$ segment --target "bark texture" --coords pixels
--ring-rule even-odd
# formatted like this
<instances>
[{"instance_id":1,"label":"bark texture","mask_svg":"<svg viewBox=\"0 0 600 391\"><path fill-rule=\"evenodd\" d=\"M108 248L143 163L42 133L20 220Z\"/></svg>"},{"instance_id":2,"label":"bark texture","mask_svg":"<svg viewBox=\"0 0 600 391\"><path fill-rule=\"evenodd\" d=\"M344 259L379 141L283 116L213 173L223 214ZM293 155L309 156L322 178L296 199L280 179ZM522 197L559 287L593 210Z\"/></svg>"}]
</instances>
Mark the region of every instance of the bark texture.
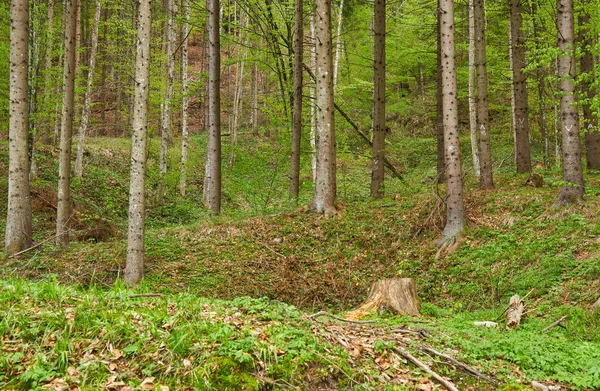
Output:
<instances>
[{"instance_id":1,"label":"bark texture","mask_svg":"<svg viewBox=\"0 0 600 391\"><path fill-rule=\"evenodd\" d=\"M331 26L331 0L316 0L316 18L315 22L316 36L316 102L317 118L316 141L317 158L315 195L311 205L312 210L329 215L336 213L335 201L336 197L336 160L334 114L333 85L332 45Z\"/></svg>"},{"instance_id":2,"label":"bark texture","mask_svg":"<svg viewBox=\"0 0 600 391\"><path fill-rule=\"evenodd\" d=\"M302 124L303 78L303 41L304 37L303 20L303 0L295 0L295 27L294 50L294 66L293 64L294 80L293 107L292 112L292 132L291 161L290 182L289 193L290 199L297 200L299 195L300 159Z\"/></svg>"},{"instance_id":3,"label":"bark texture","mask_svg":"<svg viewBox=\"0 0 600 391\"><path fill-rule=\"evenodd\" d=\"M385 310L391 313L403 315L416 316L420 316L420 303L418 299L415 280L411 278L396 278L377 281L372 286L368 297L360 307L348 313L344 317L345 319L356 320L363 318L370 312L374 310Z\"/></svg>"},{"instance_id":4,"label":"bark texture","mask_svg":"<svg viewBox=\"0 0 600 391\"><path fill-rule=\"evenodd\" d=\"M188 54L188 42L190 11L189 0L182 0L182 9L184 18L182 30L182 34L183 40L181 46L181 83L182 87L181 108L181 130L182 134L181 149L181 157L180 178L179 189L182 196L186 195L187 173L188 149L188 139L189 135L188 124Z\"/></svg>"},{"instance_id":5,"label":"bark texture","mask_svg":"<svg viewBox=\"0 0 600 391\"><path fill-rule=\"evenodd\" d=\"M512 112L515 155L517 170L518 174L532 171L529 137L528 102L527 81L522 69L526 67L525 46L522 30L522 0L509 0L509 29L510 59L512 74Z\"/></svg>"},{"instance_id":6,"label":"bark texture","mask_svg":"<svg viewBox=\"0 0 600 391\"><path fill-rule=\"evenodd\" d=\"M152 0L141 0L139 4L138 34L136 55L135 86L134 92L132 142L130 178L128 239L126 265L124 275L125 282L129 285L135 285L143 278L144 274L145 190L146 160L146 147L148 124L149 72L150 60L151 24L151 10Z\"/></svg>"},{"instance_id":7,"label":"bark texture","mask_svg":"<svg viewBox=\"0 0 600 391\"><path fill-rule=\"evenodd\" d=\"M454 6L453 0L440 0L441 26L442 95L445 153L447 190L446 205L446 223L439 244L440 246L458 240L463 230L465 222L465 216L459 140L458 117L457 86L456 80Z\"/></svg>"},{"instance_id":8,"label":"bark texture","mask_svg":"<svg viewBox=\"0 0 600 391\"><path fill-rule=\"evenodd\" d=\"M32 219L30 193L28 145L28 63L29 27L29 0L13 0L11 4L10 51L10 71L9 144L8 197L5 237L5 247L8 257L32 246Z\"/></svg>"},{"instance_id":9,"label":"bark texture","mask_svg":"<svg viewBox=\"0 0 600 391\"><path fill-rule=\"evenodd\" d=\"M475 55L477 75L477 127L479 135L480 186L483 189L494 189L491 155L490 138L488 90L488 80L485 29L485 13L483 0L474 0Z\"/></svg>"},{"instance_id":10,"label":"bark texture","mask_svg":"<svg viewBox=\"0 0 600 391\"><path fill-rule=\"evenodd\" d=\"M584 192L584 186L581 159L581 151L579 133L578 112L575 104L574 85L575 74L574 39L574 21L573 2L568 0L557 0L557 10L558 44L560 51L558 62L558 67L560 98L560 122L562 137L563 163L563 180L570 184L561 190L556 201L556 205L576 202L582 199Z\"/></svg>"},{"instance_id":11,"label":"bark texture","mask_svg":"<svg viewBox=\"0 0 600 391\"><path fill-rule=\"evenodd\" d=\"M375 0L374 5L374 82L373 105L373 121L372 164L371 185L370 190L372 198L381 198L384 194L384 164L385 152L384 154L386 129L385 120L385 114L386 58L385 51L386 13L386 4L385 0Z\"/></svg>"},{"instance_id":12,"label":"bark texture","mask_svg":"<svg viewBox=\"0 0 600 391\"><path fill-rule=\"evenodd\" d=\"M507 328L516 328L520 325L520 321L523 313L524 307L524 301L520 298L518 294L514 294L516 295L512 296L509 302L509 306L507 312Z\"/></svg>"},{"instance_id":13,"label":"bark texture","mask_svg":"<svg viewBox=\"0 0 600 391\"><path fill-rule=\"evenodd\" d=\"M436 128L437 150L437 179L436 183L443 183L445 180L445 167L446 163L445 158L444 133L443 108L443 93L442 88L443 80L441 38L441 19L440 0L438 0L437 17L437 80L436 103Z\"/></svg>"},{"instance_id":14,"label":"bark texture","mask_svg":"<svg viewBox=\"0 0 600 391\"><path fill-rule=\"evenodd\" d=\"M220 213L221 203L221 132L220 109L220 46L219 23L219 0L208 0L208 35L209 69L208 92L208 137L205 178L204 182L203 197L204 203L212 214L217 215Z\"/></svg>"},{"instance_id":15,"label":"bark texture","mask_svg":"<svg viewBox=\"0 0 600 391\"><path fill-rule=\"evenodd\" d=\"M76 33L78 6L78 0L65 0L65 27L64 42L65 48L64 52L63 97L63 105L61 127L60 148L58 182L57 225L57 230L56 243L59 245L68 245L69 241L69 221L71 217L72 208L71 201L71 162L74 107L74 90L76 66L76 45L77 31Z\"/></svg>"}]
</instances>

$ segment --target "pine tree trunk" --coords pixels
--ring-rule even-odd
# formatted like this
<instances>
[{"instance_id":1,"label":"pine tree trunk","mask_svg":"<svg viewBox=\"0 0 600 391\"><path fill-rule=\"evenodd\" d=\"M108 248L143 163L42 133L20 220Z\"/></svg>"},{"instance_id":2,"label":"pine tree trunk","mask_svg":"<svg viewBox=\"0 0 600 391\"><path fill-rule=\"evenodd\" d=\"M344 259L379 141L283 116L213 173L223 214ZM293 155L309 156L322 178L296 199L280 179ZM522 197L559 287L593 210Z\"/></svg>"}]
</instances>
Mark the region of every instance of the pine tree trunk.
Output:
<instances>
[{"instance_id":1,"label":"pine tree trunk","mask_svg":"<svg viewBox=\"0 0 600 391\"><path fill-rule=\"evenodd\" d=\"M483 0L474 0L473 6L475 38L475 56L477 72L477 127L479 134L480 183L481 189L494 189L491 155L490 138L488 92L488 80L485 29L485 13Z\"/></svg>"},{"instance_id":2,"label":"pine tree trunk","mask_svg":"<svg viewBox=\"0 0 600 391\"><path fill-rule=\"evenodd\" d=\"M333 93L333 70L331 24L331 0L317 0L316 5L316 84L317 132L316 136L317 144L317 167L315 195L310 208L328 216L336 213L335 201L336 197L336 162L334 112Z\"/></svg>"},{"instance_id":3,"label":"pine tree trunk","mask_svg":"<svg viewBox=\"0 0 600 391\"><path fill-rule=\"evenodd\" d=\"M210 212L214 215L219 215L221 206L221 134L220 111L220 57L219 0L208 0L209 64L208 97L208 139L206 163L206 171L204 185L203 200Z\"/></svg>"},{"instance_id":4,"label":"pine tree trunk","mask_svg":"<svg viewBox=\"0 0 600 391\"><path fill-rule=\"evenodd\" d=\"M188 150L188 139L189 135L188 126L188 56L188 42L190 11L189 0L182 0L182 7L184 18L182 30L181 59L181 74L182 94L181 103L182 107L181 118L182 137L181 146L181 160L179 191L182 196L186 195L187 172Z\"/></svg>"},{"instance_id":5,"label":"pine tree trunk","mask_svg":"<svg viewBox=\"0 0 600 391\"><path fill-rule=\"evenodd\" d=\"M295 19L294 62L293 68L294 74L294 87L293 100L292 123L291 167L290 175L289 196L294 203L298 200L299 192L300 162L302 123L303 85L303 41L304 37L303 20L303 0L295 0Z\"/></svg>"},{"instance_id":6,"label":"pine tree trunk","mask_svg":"<svg viewBox=\"0 0 600 391\"><path fill-rule=\"evenodd\" d=\"M94 74L96 62L98 39L99 24L101 9L101 0L96 0L94 16L94 22L91 43L91 49L89 63L88 78L83 110L78 134L77 155L76 153L75 176L78 178L82 178L83 172L83 166L84 144L91 108L91 97Z\"/></svg>"},{"instance_id":7,"label":"pine tree trunk","mask_svg":"<svg viewBox=\"0 0 600 391\"><path fill-rule=\"evenodd\" d=\"M373 198L381 198L384 194L384 179L385 137L386 133L385 116L386 59L385 51L386 15L386 4L385 0L375 0L374 5L374 82L373 105L373 124L372 157L372 168L370 193Z\"/></svg>"},{"instance_id":8,"label":"pine tree trunk","mask_svg":"<svg viewBox=\"0 0 600 391\"><path fill-rule=\"evenodd\" d=\"M12 0L10 11L10 44L9 129L9 157L7 217L5 235L5 247L7 255L11 256L31 246L33 242L32 237L32 218L30 192L28 147L28 86L29 4L28 0Z\"/></svg>"},{"instance_id":9,"label":"pine tree trunk","mask_svg":"<svg viewBox=\"0 0 600 391\"><path fill-rule=\"evenodd\" d=\"M439 0L441 16L441 39L443 80L442 84L445 157L446 161L446 177L447 187L446 207L447 211L446 223L439 244L441 246L456 241L461 235L465 222L465 216L459 141L458 122L457 84L456 79L454 23L454 0Z\"/></svg>"},{"instance_id":10,"label":"pine tree trunk","mask_svg":"<svg viewBox=\"0 0 600 391\"><path fill-rule=\"evenodd\" d=\"M127 256L124 277L125 282L129 285L136 285L144 277L144 242L145 198L146 154L146 148L148 125L149 70L150 63L151 19L152 0L140 0L138 9L139 15L136 59L133 121L130 178L129 209Z\"/></svg>"},{"instance_id":11,"label":"pine tree trunk","mask_svg":"<svg viewBox=\"0 0 600 391\"><path fill-rule=\"evenodd\" d=\"M574 92L575 67L574 46L574 21L573 2L568 0L557 0L557 7L558 45L561 52L558 62L558 66L560 98L560 122L562 137L563 163L563 180L570 184L562 188L556 201L557 205L576 202L582 199L584 192L583 172L582 171L578 116Z\"/></svg>"},{"instance_id":12,"label":"pine tree trunk","mask_svg":"<svg viewBox=\"0 0 600 391\"><path fill-rule=\"evenodd\" d=\"M523 34L521 30L522 24L522 11L521 0L510 0L509 4L510 24L509 30L510 58L513 79L512 86L512 111L515 155L517 170L518 174L532 171L529 137L528 103L527 80L522 70L526 65L525 50Z\"/></svg>"},{"instance_id":13,"label":"pine tree trunk","mask_svg":"<svg viewBox=\"0 0 600 391\"><path fill-rule=\"evenodd\" d=\"M476 107L477 103L476 90L476 77L475 54L475 32L473 0L469 0L469 83L468 87L469 93L469 118L470 132L471 148L474 171L476 177L480 177L479 147L477 127L477 111Z\"/></svg>"},{"instance_id":14,"label":"pine tree trunk","mask_svg":"<svg viewBox=\"0 0 600 391\"><path fill-rule=\"evenodd\" d=\"M57 230L56 241L57 245L69 245L69 223L71 216L72 209L71 200L71 157L72 147L71 143L74 112L74 87L76 68L76 17L78 6L78 0L65 0L65 45L64 64L63 87L63 106L61 128L58 183L57 222Z\"/></svg>"}]
</instances>

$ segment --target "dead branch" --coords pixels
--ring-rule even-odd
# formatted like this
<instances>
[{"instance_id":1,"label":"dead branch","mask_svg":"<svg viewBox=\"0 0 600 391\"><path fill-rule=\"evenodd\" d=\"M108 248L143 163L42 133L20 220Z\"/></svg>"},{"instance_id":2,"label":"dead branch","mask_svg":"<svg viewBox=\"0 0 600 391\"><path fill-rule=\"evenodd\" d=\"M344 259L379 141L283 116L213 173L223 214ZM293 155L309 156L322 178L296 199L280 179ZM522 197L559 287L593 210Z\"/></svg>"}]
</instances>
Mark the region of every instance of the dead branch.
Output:
<instances>
[{"instance_id":1,"label":"dead branch","mask_svg":"<svg viewBox=\"0 0 600 391\"><path fill-rule=\"evenodd\" d=\"M567 319L567 316L564 316L554 322L553 323L542 330L542 333L544 333L548 331L557 326L559 326L565 328L566 328L565 326L561 324L563 321Z\"/></svg>"},{"instance_id":2,"label":"dead branch","mask_svg":"<svg viewBox=\"0 0 600 391\"><path fill-rule=\"evenodd\" d=\"M455 367L460 368L467 372L469 374L475 377L480 378L492 384L497 385L498 383L493 379L484 374L481 373L475 369L461 362L452 356L439 352L431 348L427 347L421 347L420 349L443 358L451 362Z\"/></svg>"},{"instance_id":3,"label":"dead branch","mask_svg":"<svg viewBox=\"0 0 600 391\"><path fill-rule=\"evenodd\" d=\"M371 324L377 322L374 320L360 321L341 318L331 314L325 311L320 311L307 317L312 320L317 320L317 318L323 316L331 318L339 321L344 322L351 324Z\"/></svg>"},{"instance_id":4,"label":"dead branch","mask_svg":"<svg viewBox=\"0 0 600 391\"><path fill-rule=\"evenodd\" d=\"M157 293L148 293L146 294L135 294L128 296L131 298L137 298L154 297L161 297L164 295Z\"/></svg>"},{"instance_id":5,"label":"dead branch","mask_svg":"<svg viewBox=\"0 0 600 391\"><path fill-rule=\"evenodd\" d=\"M428 366L424 363L413 356L407 351L401 348L397 347L392 347L392 351L393 351L411 362L422 369L427 373L431 375L434 379L444 386L447 390L452 391L458 391L458 388L452 382L445 379L441 376L435 372Z\"/></svg>"}]
</instances>

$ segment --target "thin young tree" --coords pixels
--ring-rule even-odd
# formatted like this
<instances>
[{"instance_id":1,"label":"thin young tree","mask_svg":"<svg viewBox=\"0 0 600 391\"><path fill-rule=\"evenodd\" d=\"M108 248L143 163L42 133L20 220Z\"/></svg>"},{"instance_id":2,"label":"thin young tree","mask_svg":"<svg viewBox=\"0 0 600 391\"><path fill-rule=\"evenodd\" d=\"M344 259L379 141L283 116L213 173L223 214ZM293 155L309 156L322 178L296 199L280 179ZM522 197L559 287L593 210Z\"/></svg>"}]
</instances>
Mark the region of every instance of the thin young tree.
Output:
<instances>
[{"instance_id":1,"label":"thin young tree","mask_svg":"<svg viewBox=\"0 0 600 391\"><path fill-rule=\"evenodd\" d=\"M95 5L93 30L91 40L91 46L89 60L88 77L83 109L82 113L80 126L78 132L78 139L75 169L75 176L78 178L82 178L83 174L83 166L84 146L88 123L91 111L91 99L93 82L96 62L98 42L100 16L101 14L101 0L96 0Z\"/></svg>"},{"instance_id":2,"label":"thin young tree","mask_svg":"<svg viewBox=\"0 0 600 391\"><path fill-rule=\"evenodd\" d=\"M292 134L291 157L290 185L289 190L290 199L295 202L298 198L299 194L300 160L301 135L302 131L303 78L303 41L304 37L303 20L303 0L295 0L294 63L293 67L294 77L294 87L292 117Z\"/></svg>"},{"instance_id":3,"label":"thin young tree","mask_svg":"<svg viewBox=\"0 0 600 391\"><path fill-rule=\"evenodd\" d=\"M181 156L180 179L179 188L181 196L185 196L186 192L187 172L188 150L188 139L189 135L188 124L188 66L188 38L189 32L190 10L189 0L182 0L183 21L182 32L183 40L181 44L181 83L182 87L181 108L181 129L182 133L181 150Z\"/></svg>"},{"instance_id":4,"label":"thin young tree","mask_svg":"<svg viewBox=\"0 0 600 391\"><path fill-rule=\"evenodd\" d=\"M207 8L208 12L208 41L209 69L208 92L208 138L205 175L203 193L203 200L210 212L214 215L219 215L221 207L221 134L220 111L220 42L219 19L220 0L208 0Z\"/></svg>"},{"instance_id":5,"label":"thin young tree","mask_svg":"<svg viewBox=\"0 0 600 391\"><path fill-rule=\"evenodd\" d=\"M334 84L334 88L337 86L339 67L342 51L342 30L343 18L344 0L340 0L339 8L338 9L337 22L336 45L335 50L334 71L333 80Z\"/></svg>"},{"instance_id":6,"label":"thin young tree","mask_svg":"<svg viewBox=\"0 0 600 391\"><path fill-rule=\"evenodd\" d=\"M438 243L439 247L444 247L455 242L459 239L465 225L465 215L459 141L456 66L454 6L454 0L439 0L441 23L440 29L441 43L442 89L443 118L446 172L446 223L441 237Z\"/></svg>"},{"instance_id":7,"label":"thin young tree","mask_svg":"<svg viewBox=\"0 0 600 391\"><path fill-rule=\"evenodd\" d=\"M8 184L7 217L5 235L5 247L7 255L11 256L30 247L33 243L32 236L32 219L29 174L28 139L28 69L29 21L29 0L12 0L10 11L10 65L9 100L9 159Z\"/></svg>"},{"instance_id":8,"label":"thin young tree","mask_svg":"<svg viewBox=\"0 0 600 391\"><path fill-rule=\"evenodd\" d=\"M528 98L527 81L523 71L526 65L525 50L525 44L522 29L522 0L509 0L509 31L510 61L512 73L512 121L514 137L514 143L516 166L518 174L532 171L529 137Z\"/></svg>"},{"instance_id":9,"label":"thin young tree","mask_svg":"<svg viewBox=\"0 0 600 391\"><path fill-rule=\"evenodd\" d=\"M385 116L385 93L386 79L385 75L386 69L385 41L386 25L386 4L385 0L375 0L374 5L374 79L373 106L373 120L372 159L372 168L370 193L372 198L381 198L384 193L384 179L385 137L386 133Z\"/></svg>"},{"instance_id":10,"label":"thin young tree","mask_svg":"<svg viewBox=\"0 0 600 391\"><path fill-rule=\"evenodd\" d=\"M477 126L479 138L480 184L480 188L485 189L494 189L491 154L490 139L488 89L487 55L486 53L485 20L484 0L474 0L473 7L475 39L475 57L477 76Z\"/></svg>"},{"instance_id":11,"label":"thin young tree","mask_svg":"<svg viewBox=\"0 0 600 391\"><path fill-rule=\"evenodd\" d=\"M477 111L476 107L477 103L476 90L476 74L475 51L475 37L474 8L473 4L474 0L469 0L468 6L469 11L469 15L468 19L469 23L469 75L468 86L469 96L468 100L469 104L469 122L471 146L472 157L474 170L476 178L480 176L479 148L477 126Z\"/></svg>"},{"instance_id":12,"label":"thin young tree","mask_svg":"<svg viewBox=\"0 0 600 391\"><path fill-rule=\"evenodd\" d=\"M44 111L47 117L45 121L44 128L41 138L42 143L46 144L50 144L52 139L51 134L52 122L50 113L51 111L51 104L52 100L50 96L54 87L52 76L53 42L55 0L48 0L47 5L47 20L45 50L46 50L45 57L45 64L44 68L45 72L44 93L43 95Z\"/></svg>"},{"instance_id":13,"label":"thin young tree","mask_svg":"<svg viewBox=\"0 0 600 391\"><path fill-rule=\"evenodd\" d=\"M436 17L437 21L437 29L436 33L437 37L437 54L436 58L437 72L436 108L436 122L437 156L437 174L436 183L443 183L445 180L445 153L444 138L443 103L442 87L443 81L442 59L441 38L441 26L442 22L441 13L440 0L437 0L437 7Z\"/></svg>"},{"instance_id":14,"label":"thin young tree","mask_svg":"<svg viewBox=\"0 0 600 391\"><path fill-rule=\"evenodd\" d=\"M149 76L150 58L151 28L151 18L152 0L140 0L138 11L138 34L136 55L134 101L130 177L127 255L124 276L125 282L129 285L136 285L144 277L144 242L145 200L146 152L148 121Z\"/></svg>"},{"instance_id":15,"label":"thin young tree","mask_svg":"<svg viewBox=\"0 0 600 391\"><path fill-rule=\"evenodd\" d=\"M76 31L78 7L79 0L64 0L65 12L64 47L62 117L61 123L58 186L56 245L69 245L69 229L72 210L71 199L71 165L72 143L74 108L74 90L76 67L76 43L77 35Z\"/></svg>"},{"instance_id":16,"label":"thin young tree","mask_svg":"<svg viewBox=\"0 0 600 391\"><path fill-rule=\"evenodd\" d=\"M555 203L559 205L576 202L582 199L584 192L584 184L581 157L581 151L579 131L578 112L576 105L574 91L575 70L574 41L574 13L572 0L557 0L557 39L560 52L558 60L558 68L560 100L560 121L562 140L563 180L569 184L562 188Z\"/></svg>"},{"instance_id":17,"label":"thin young tree","mask_svg":"<svg viewBox=\"0 0 600 391\"><path fill-rule=\"evenodd\" d=\"M590 16L589 7L593 4L588 0L582 1L582 10L579 19L579 38L582 55L580 59L580 71L581 69L580 81L582 100L582 105L586 150L586 164L588 169L600 170L600 133L598 130L598 118L593 112L591 103L596 95L597 91L594 84L594 71L595 59L593 53L594 40L592 38L592 27L590 21Z\"/></svg>"},{"instance_id":18,"label":"thin young tree","mask_svg":"<svg viewBox=\"0 0 600 391\"><path fill-rule=\"evenodd\" d=\"M315 194L311 204L311 209L329 216L336 213L335 201L336 197L336 161L334 116L332 42L331 25L331 0L316 0L315 24L316 34L316 106L317 114L316 147L317 154Z\"/></svg>"}]
</instances>

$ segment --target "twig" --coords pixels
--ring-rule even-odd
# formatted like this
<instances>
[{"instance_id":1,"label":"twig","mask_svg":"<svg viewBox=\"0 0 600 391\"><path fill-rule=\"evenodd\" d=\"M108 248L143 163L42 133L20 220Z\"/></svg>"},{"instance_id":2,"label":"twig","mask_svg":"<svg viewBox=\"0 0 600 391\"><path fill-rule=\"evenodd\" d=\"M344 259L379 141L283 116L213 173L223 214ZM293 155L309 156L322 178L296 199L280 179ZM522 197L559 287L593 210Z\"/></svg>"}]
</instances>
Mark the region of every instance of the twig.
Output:
<instances>
[{"instance_id":1,"label":"twig","mask_svg":"<svg viewBox=\"0 0 600 391\"><path fill-rule=\"evenodd\" d=\"M422 369L427 373L431 375L434 379L444 386L447 390L452 391L459 391L457 387L452 382L445 379L441 376L435 372L428 366L413 356L407 351L401 348L397 347L392 347L392 351L400 355L410 361L414 364Z\"/></svg>"},{"instance_id":2,"label":"twig","mask_svg":"<svg viewBox=\"0 0 600 391\"><path fill-rule=\"evenodd\" d=\"M553 323L542 330L542 333L544 333L557 326L565 327L560 323L563 322L567 317L568 316L564 316L554 322Z\"/></svg>"},{"instance_id":3,"label":"twig","mask_svg":"<svg viewBox=\"0 0 600 391\"><path fill-rule=\"evenodd\" d=\"M265 244L263 244L266 248L275 254L285 259L286 257L286 256L276 251L267 245Z\"/></svg>"},{"instance_id":4,"label":"twig","mask_svg":"<svg viewBox=\"0 0 600 391\"><path fill-rule=\"evenodd\" d=\"M376 321L374 320L360 321L350 320L338 317L329 313L325 311L320 311L316 313L308 316L309 319L314 320L319 317L322 316L326 316L334 319L340 321L352 324L367 324L376 323Z\"/></svg>"},{"instance_id":5,"label":"twig","mask_svg":"<svg viewBox=\"0 0 600 391\"><path fill-rule=\"evenodd\" d=\"M521 301L523 301L533 292L535 288L532 288L522 299L521 297Z\"/></svg>"},{"instance_id":6,"label":"twig","mask_svg":"<svg viewBox=\"0 0 600 391\"><path fill-rule=\"evenodd\" d=\"M57 238L59 236L58 234L51 237L49 237L34 245L28 248L14 254L9 257L9 259L12 259L37 248L46 243ZM68 232L72 231L70 229L66 231Z\"/></svg>"},{"instance_id":7,"label":"twig","mask_svg":"<svg viewBox=\"0 0 600 391\"><path fill-rule=\"evenodd\" d=\"M493 379L484 374L481 373L475 369L461 362L452 356L439 352L431 348L427 347L421 347L420 349L424 351L428 352L443 358L451 362L455 366L464 370L471 375L482 379L495 385L499 384Z\"/></svg>"},{"instance_id":8,"label":"twig","mask_svg":"<svg viewBox=\"0 0 600 391\"><path fill-rule=\"evenodd\" d=\"M130 298L134 298L151 297L161 297L164 295L157 293L148 293L146 294L134 294L129 296Z\"/></svg>"}]
</instances>

